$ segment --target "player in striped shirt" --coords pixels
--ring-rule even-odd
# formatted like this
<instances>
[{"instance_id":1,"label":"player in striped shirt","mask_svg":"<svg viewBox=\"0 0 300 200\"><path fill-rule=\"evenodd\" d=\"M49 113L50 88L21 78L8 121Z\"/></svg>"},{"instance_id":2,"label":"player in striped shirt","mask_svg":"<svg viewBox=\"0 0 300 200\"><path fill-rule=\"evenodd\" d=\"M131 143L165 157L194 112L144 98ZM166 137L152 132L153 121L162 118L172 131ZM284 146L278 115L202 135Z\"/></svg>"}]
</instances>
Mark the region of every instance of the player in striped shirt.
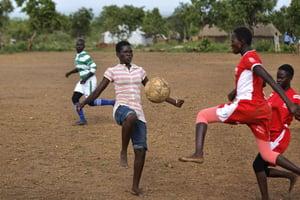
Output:
<instances>
[{"instance_id":1,"label":"player in striped shirt","mask_svg":"<svg viewBox=\"0 0 300 200\"><path fill-rule=\"evenodd\" d=\"M85 42L83 39L79 39L76 43L76 49L77 53L74 62L75 68L65 74L66 78L67 77L74 73L79 73L80 77L80 79L77 83L74 90L72 98L72 101L74 105L80 120L74 123L73 125L86 125L87 123L83 110L77 110L76 108L78 104L81 97L84 96L86 98L95 90L97 82L97 78L96 78L95 74L97 67L96 65L90 56L86 51L84 51L85 46ZM114 100L96 99L88 105L93 106L98 106L111 105L113 106L115 102Z\"/></svg>"},{"instance_id":2,"label":"player in striped shirt","mask_svg":"<svg viewBox=\"0 0 300 200\"><path fill-rule=\"evenodd\" d=\"M128 168L127 155L127 149L130 139L131 139L134 151L135 158L134 159L134 171L131 192L133 195L144 196L143 191L139 188L139 184L143 169L147 148L147 135L146 122L141 103L141 87L146 85L148 80L146 72L143 68L132 63L133 53L130 43L126 41L121 41L116 46L116 55L118 56L120 63L113 67L108 68L105 72L103 79L92 94L84 101L78 105L78 109L83 108L85 104L92 102L100 95L110 82L113 83L115 91L116 101L113 112L115 121L122 127L122 149L120 155L120 166ZM165 101L177 107L181 107L184 101L179 99L176 100L169 97Z\"/></svg>"},{"instance_id":3,"label":"player in striped shirt","mask_svg":"<svg viewBox=\"0 0 300 200\"><path fill-rule=\"evenodd\" d=\"M294 118L293 114L289 111L284 102L277 93L273 91L269 96L268 101L272 108L272 118L270 128L270 145L272 150L279 153L284 153L288 146L290 142L290 129L288 128ZM297 180L297 176L293 173L286 171L280 170L275 168L275 166L263 160L263 159L259 153L253 163L254 172L257 178L258 184L261 194L263 200L268 200L269 198L267 182L267 177L271 177L286 178L290 180L289 193L292 189ZM300 95L294 91L291 87L291 81L294 74L294 70L292 66L288 64L284 64L278 68L277 75L277 82L282 88L285 92L289 99L294 103L300 104Z\"/></svg>"}]
</instances>

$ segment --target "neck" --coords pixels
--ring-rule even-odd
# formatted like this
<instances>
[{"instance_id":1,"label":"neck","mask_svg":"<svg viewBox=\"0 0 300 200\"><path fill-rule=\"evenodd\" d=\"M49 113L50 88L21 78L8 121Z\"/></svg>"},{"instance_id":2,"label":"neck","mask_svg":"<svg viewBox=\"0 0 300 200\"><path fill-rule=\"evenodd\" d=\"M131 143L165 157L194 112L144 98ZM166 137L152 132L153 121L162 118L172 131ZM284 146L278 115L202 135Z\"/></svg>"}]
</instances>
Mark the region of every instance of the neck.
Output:
<instances>
[{"instance_id":1,"label":"neck","mask_svg":"<svg viewBox=\"0 0 300 200\"><path fill-rule=\"evenodd\" d=\"M289 86L287 86L282 89L285 91L286 91L290 89L292 87Z\"/></svg>"},{"instance_id":2,"label":"neck","mask_svg":"<svg viewBox=\"0 0 300 200\"><path fill-rule=\"evenodd\" d=\"M131 67L131 63L119 63L123 65L124 65L129 69Z\"/></svg>"},{"instance_id":3,"label":"neck","mask_svg":"<svg viewBox=\"0 0 300 200\"><path fill-rule=\"evenodd\" d=\"M249 46L248 46L244 48L243 48L241 52L241 55L243 55L248 51L252 50L253 49Z\"/></svg>"}]
</instances>

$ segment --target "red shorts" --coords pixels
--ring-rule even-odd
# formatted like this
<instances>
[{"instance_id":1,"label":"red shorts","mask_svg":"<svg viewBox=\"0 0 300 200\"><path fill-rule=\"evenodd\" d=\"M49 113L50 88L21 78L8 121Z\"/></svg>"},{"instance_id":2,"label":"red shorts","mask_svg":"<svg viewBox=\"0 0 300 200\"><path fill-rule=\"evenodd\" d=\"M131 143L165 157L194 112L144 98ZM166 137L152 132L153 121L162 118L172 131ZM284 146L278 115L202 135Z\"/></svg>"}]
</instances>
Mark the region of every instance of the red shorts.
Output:
<instances>
[{"instance_id":1,"label":"red shorts","mask_svg":"<svg viewBox=\"0 0 300 200\"><path fill-rule=\"evenodd\" d=\"M240 100L239 102L235 102L227 104L220 105L217 109L217 115L222 122L232 124L247 124L250 128L256 137L265 141L270 141L269 135L269 131L271 116L271 108L267 102L263 100L262 101Z\"/></svg>"},{"instance_id":2,"label":"red shorts","mask_svg":"<svg viewBox=\"0 0 300 200\"><path fill-rule=\"evenodd\" d=\"M288 146L290 142L290 131L287 127L280 132L272 132L271 130L270 137L270 146L272 150L281 154L284 153Z\"/></svg>"}]
</instances>

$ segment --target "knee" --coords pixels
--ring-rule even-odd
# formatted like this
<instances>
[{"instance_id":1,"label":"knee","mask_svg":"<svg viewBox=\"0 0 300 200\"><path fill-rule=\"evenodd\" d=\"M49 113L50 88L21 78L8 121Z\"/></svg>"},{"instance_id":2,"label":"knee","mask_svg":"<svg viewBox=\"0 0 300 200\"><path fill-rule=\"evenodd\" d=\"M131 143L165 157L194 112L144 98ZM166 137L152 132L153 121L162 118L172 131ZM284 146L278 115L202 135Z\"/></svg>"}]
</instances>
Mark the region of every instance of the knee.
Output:
<instances>
[{"instance_id":1,"label":"knee","mask_svg":"<svg viewBox=\"0 0 300 200\"><path fill-rule=\"evenodd\" d=\"M81 98L82 94L78 92L74 92L72 98L72 100L73 104L78 103L80 98Z\"/></svg>"},{"instance_id":2,"label":"knee","mask_svg":"<svg viewBox=\"0 0 300 200\"><path fill-rule=\"evenodd\" d=\"M72 99L73 104L80 102L79 101L79 99L74 96L76 95L73 95L71 99Z\"/></svg>"},{"instance_id":3,"label":"knee","mask_svg":"<svg viewBox=\"0 0 300 200\"><path fill-rule=\"evenodd\" d=\"M145 157L146 153L146 149L144 148L137 148L139 149L134 149L135 157L139 159L138 160L146 158Z\"/></svg>"},{"instance_id":4,"label":"knee","mask_svg":"<svg viewBox=\"0 0 300 200\"><path fill-rule=\"evenodd\" d=\"M126 122L127 122L131 124L135 124L138 119L136 114L134 113L129 114L126 118Z\"/></svg>"},{"instance_id":5,"label":"knee","mask_svg":"<svg viewBox=\"0 0 300 200\"><path fill-rule=\"evenodd\" d=\"M263 160L261 159L262 160L258 159L255 159L252 165L254 172L257 173L263 171L264 171L264 169Z\"/></svg>"}]
</instances>

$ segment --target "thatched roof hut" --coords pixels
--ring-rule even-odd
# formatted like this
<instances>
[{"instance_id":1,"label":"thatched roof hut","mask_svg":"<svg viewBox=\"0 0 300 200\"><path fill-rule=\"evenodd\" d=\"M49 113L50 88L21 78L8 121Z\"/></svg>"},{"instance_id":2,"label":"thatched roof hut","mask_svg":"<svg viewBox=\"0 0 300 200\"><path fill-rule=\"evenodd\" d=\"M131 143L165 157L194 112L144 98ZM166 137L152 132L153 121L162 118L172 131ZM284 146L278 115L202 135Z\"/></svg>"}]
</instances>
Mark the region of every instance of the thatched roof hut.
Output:
<instances>
[{"instance_id":1,"label":"thatched roof hut","mask_svg":"<svg viewBox=\"0 0 300 200\"><path fill-rule=\"evenodd\" d=\"M255 41L264 40L268 40L273 41L276 31L279 36L283 36L282 35L278 29L272 24L258 24L254 29L254 35L253 40Z\"/></svg>"},{"instance_id":2,"label":"thatched roof hut","mask_svg":"<svg viewBox=\"0 0 300 200\"><path fill-rule=\"evenodd\" d=\"M223 30L214 25L207 25L202 29L201 29L199 33L199 37L200 39L204 37L206 37L214 42L225 42L228 38L229 34Z\"/></svg>"},{"instance_id":3,"label":"thatched roof hut","mask_svg":"<svg viewBox=\"0 0 300 200\"><path fill-rule=\"evenodd\" d=\"M203 29L201 29L199 33L199 37L200 39L204 37L206 37L212 41L217 42L223 42L227 41L229 37L229 33L228 33L214 25L208 26L210 25L206 25ZM266 24L268 25L263 24L259 24L255 27L254 28L254 33L253 40L255 41L264 40L268 40L273 41L273 39L276 31L280 37L282 35L278 29L272 24Z\"/></svg>"}]
</instances>

